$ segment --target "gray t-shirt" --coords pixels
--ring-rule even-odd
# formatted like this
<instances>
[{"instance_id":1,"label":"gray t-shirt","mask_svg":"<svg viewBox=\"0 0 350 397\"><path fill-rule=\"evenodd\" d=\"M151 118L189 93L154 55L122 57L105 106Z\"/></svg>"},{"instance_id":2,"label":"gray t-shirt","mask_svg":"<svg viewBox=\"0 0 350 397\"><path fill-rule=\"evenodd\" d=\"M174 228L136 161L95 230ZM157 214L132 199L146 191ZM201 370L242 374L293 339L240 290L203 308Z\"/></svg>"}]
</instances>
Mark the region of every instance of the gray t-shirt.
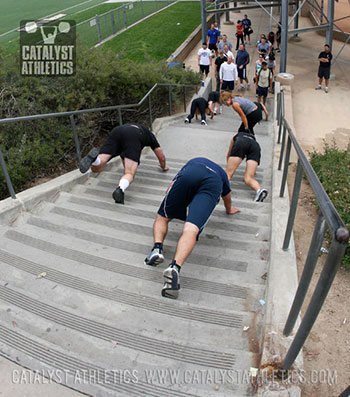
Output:
<instances>
[{"instance_id":1,"label":"gray t-shirt","mask_svg":"<svg viewBox=\"0 0 350 397\"><path fill-rule=\"evenodd\" d=\"M245 115L247 115L254 111L257 105L253 102L245 98L241 97L233 97L232 102L236 102L239 103L240 106Z\"/></svg>"}]
</instances>

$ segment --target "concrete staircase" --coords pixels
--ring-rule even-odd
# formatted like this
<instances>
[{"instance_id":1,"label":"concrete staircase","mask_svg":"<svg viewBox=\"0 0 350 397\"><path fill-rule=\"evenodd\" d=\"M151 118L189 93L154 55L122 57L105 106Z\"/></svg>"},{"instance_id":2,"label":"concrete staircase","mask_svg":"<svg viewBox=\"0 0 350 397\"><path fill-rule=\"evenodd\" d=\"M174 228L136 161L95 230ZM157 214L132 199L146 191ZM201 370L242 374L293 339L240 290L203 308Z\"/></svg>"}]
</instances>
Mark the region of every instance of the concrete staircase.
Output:
<instances>
[{"instance_id":1,"label":"concrete staircase","mask_svg":"<svg viewBox=\"0 0 350 397\"><path fill-rule=\"evenodd\" d=\"M264 275L267 271L269 258L271 205L269 196L265 203L253 203L254 193L243 184L244 162L231 181L233 202L241 211L240 215L226 216L222 202L217 206L196 247L181 272L181 287L179 299L174 301L161 297L162 271L172 258L182 226L180 221L171 222L165 245L166 262L157 268L146 268L142 262L152 246L152 224L163 195L172 178L188 159L203 155L224 166L229 141L240 122L232 109L224 108L224 114L218 116L205 127L194 121L189 125L176 120L158 135L170 168L169 173L162 173L152 152L144 153L134 182L126 193L124 206L115 204L111 195L121 175L120 163L66 192L61 192L54 202L41 202L33 211L22 214L13 225L1 227L0 254L0 354L27 368L34 369L74 389L91 395L176 397L195 396L249 396L252 392L249 376L250 367L258 367L263 333L263 323L265 288ZM271 190L272 124L263 121L256 129L257 138L262 148L262 161L256 176L265 188Z\"/></svg>"}]
</instances>

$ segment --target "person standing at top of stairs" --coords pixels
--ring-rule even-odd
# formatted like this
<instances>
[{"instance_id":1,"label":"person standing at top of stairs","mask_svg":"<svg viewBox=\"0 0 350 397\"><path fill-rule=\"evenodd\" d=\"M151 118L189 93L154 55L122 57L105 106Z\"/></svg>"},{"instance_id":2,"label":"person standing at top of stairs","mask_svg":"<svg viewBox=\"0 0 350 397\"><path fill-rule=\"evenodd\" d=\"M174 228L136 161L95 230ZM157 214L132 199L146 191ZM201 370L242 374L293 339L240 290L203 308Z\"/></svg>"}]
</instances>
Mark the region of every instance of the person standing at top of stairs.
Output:
<instances>
[{"instance_id":1,"label":"person standing at top of stairs","mask_svg":"<svg viewBox=\"0 0 350 397\"><path fill-rule=\"evenodd\" d=\"M141 124L133 123L128 123L114 128L100 150L96 148L92 148L86 156L81 160L79 169L83 173L87 172L91 166L92 172L101 172L109 160L116 156L120 156L122 160L124 168L124 174L121 178L117 187L114 191L112 195L116 203L124 204L124 193L128 186L133 182L137 168L140 163L140 157L143 148L147 146L151 147L159 161L159 164L163 171L168 171L169 169L166 164L166 159L162 149L154 134L147 128Z\"/></svg>"}]
</instances>

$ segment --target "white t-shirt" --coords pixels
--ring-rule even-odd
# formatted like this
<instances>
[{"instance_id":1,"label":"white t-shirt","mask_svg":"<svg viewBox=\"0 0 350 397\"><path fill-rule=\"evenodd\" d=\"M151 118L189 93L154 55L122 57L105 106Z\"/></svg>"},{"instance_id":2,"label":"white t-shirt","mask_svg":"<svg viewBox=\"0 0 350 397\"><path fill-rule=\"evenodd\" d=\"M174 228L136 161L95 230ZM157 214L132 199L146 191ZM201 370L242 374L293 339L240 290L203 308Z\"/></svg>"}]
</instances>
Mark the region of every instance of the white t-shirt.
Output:
<instances>
[{"instance_id":1,"label":"white t-shirt","mask_svg":"<svg viewBox=\"0 0 350 397\"><path fill-rule=\"evenodd\" d=\"M200 56L200 65L210 65L211 52L208 48L206 49L201 48L198 52L197 55Z\"/></svg>"},{"instance_id":2,"label":"white t-shirt","mask_svg":"<svg viewBox=\"0 0 350 397\"><path fill-rule=\"evenodd\" d=\"M221 65L219 75L220 73L220 78L221 80L230 81L236 80L238 79L238 75L237 68L236 64L232 63L229 64L226 62Z\"/></svg>"},{"instance_id":3,"label":"white t-shirt","mask_svg":"<svg viewBox=\"0 0 350 397\"><path fill-rule=\"evenodd\" d=\"M233 53L232 53L229 49L227 53L223 52L225 53L223 54L227 56L228 59L228 57L232 57L232 62L234 62L235 58Z\"/></svg>"}]
</instances>

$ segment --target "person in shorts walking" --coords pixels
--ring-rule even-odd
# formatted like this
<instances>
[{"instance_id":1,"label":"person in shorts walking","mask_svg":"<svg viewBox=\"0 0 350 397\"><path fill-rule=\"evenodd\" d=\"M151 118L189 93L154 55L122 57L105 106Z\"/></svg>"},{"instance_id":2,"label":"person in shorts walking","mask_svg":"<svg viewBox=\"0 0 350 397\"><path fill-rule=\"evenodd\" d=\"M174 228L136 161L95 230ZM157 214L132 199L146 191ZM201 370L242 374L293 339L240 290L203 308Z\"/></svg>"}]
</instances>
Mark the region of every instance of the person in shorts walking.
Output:
<instances>
[{"instance_id":1,"label":"person in shorts walking","mask_svg":"<svg viewBox=\"0 0 350 397\"><path fill-rule=\"evenodd\" d=\"M268 191L260 186L259 182L255 178L256 170L260 162L261 154L261 150L260 146L256 140L255 135L247 131L239 132L231 139L227 155L227 163L226 172L230 181L241 162L246 158L246 167L244 177L245 184L255 191L254 201L261 202L267 197Z\"/></svg>"},{"instance_id":2,"label":"person in shorts walking","mask_svg":"<svg viewBox=\"0 0 350 397\"><path fill-rule=\"evenodd\" d=\"M228 56L228 59L226 63L222 64L220 70L219 74L220 74L221 89L227 91L233 91L235 86L235 81L237 82L238 77L237 66L232 62L232 58Z\"/></svg>"},{"instance_id":3,"label":"person in shorts walking","mask_svg":"<svg viewBox=\"0 0 350 397\"><path fill-rule=\"evenodd\" d=\"M166 159L162 150L155 136L149 129L142 125L137 123L129 123L114 128L103 145L100 150L96 148L92 148L89 152L80 162L79 168L82 173L86 173L90 167L92 171L97 173L101 172L108 162L113 158L117 156L121 157L124 169L124 173L112 195L116 203L124 204L124 192L133 181L136 173L137 168L140 163L140 157L143 148L147 146L151 147L159 161L159 164L163 171L168 171L169 168L166 165Z\"/></svg>"},{"instance_id":4,"label":"person in shorts walking","mask_svg":"<svg viewBox=\"0 0 350 397\"><path fill-rule=\"evenodd\" d=\"M321 87L323 78L325 79L325 92L328 93L328 84L330 76L331 65L332 55L330 51L330 48L328 44L324 44L324 51L321 52L318 57L319 62L319 66L318 73L319 83L317 87L314 89L319 90L323 87Z\"/></svg>"},{"instance_id":5,"label":"person in shorts walking","mask_svg":"<svg viewBox=\"0 0 350 397\"><path fill-rule=\"evenodd\" d=\"M144 265L155 266L164 261L163 248L163 243L167 234L169 222L173 219L178 219L185 222L175 252L173 259L168 267L163 271L164 285L161 292L162 296L177 299L180 287L180 280L179 273L184 263L192 251L199 237L221 197L224 203L226 214L231 215L237 213L238 209L232 207L231 200L231 191L229 181L226 172L216 163L206 158L199 157L189 160L176 175L170 185L158 211L153 227L154 246L145 259Z\"/></svg>"},{"instance_id":6,"label":"person in shorts walking","mask_svg":"<svg viewBox=\"0 0 350 397\"><path fill-rule=\"evenodd\" d=\"M217 29L216 29L214 24L211 24L211 28L208 30L207 37L207 41L209 45L209 50L211 51L215 51L216 57L218 53L218 45L220 37L220 31Z\"/></svg>"},{"instance_id":7,"label":"person in shorts walking","mask_svg":"<svg viewBox=\"0 0 350 397\"><path fill-rule=\"evenodd\" d=\"M242 22L244 29L244 39L246 43L246 38L248 38L248 42L249 46L251 44L250 39L250 35L253 33L251 20L248 18L247 14L245 14L243 20L242 18Z\"/></svg>"},{"instance_id":8,"label":"person in shorts walking","mask_svg":"<svg viewBox=\"0 0 350 397\"><path fill-rule=\"evenodd\" d=\"M200 73L204 73L207 78L209 73L209 68L212 64L212 61L211 52L207 47L207 43L202 43L202 48L198 51L197 56L198 54L198 65L200 69Z\"/></svg>"},{"instance_id":9,"label":"person in shorts walking","mask_svg":"<svg viewBox=\"0 0 350 397\"><path fill-rule=\"evenodd\" d=\"M247 85L247 89L250 89L250 85L247 76L246 66L249 64L250 60L249 54L245 49L245 44L240 44L240 48L238 52L237 51L236 61L238 76L240 80L240 86L238 90L242 91L244 87L243 85L243 81L245 81Z\"/></svg>"},{"instance_id":10,"label":"person in shorts walking","mask_svg":"<svg viewBox=\"0 0 350 397\"><path fill-rule=\"evenodd\" d=\"M257 94L258 98L257 99L259 103L261 102L261 98L263 98L263 103L265 106L268 93L269 90L272 91L272 87L273 77L271 70L267 68L267 62L263 60L261 69L257 72L256 83Z\"/></svg>"},{"instance_id":11,"label":"person in shorts walking","mask_svg":"<svg viewBox=\"0 0 350 397\"><path fill-rule=\"evenodd\" d=\"M222 64L226 62L227 62L227 58L224 54L223 50L220 50L219 48L219 55L216 59L214 65L215 63L215 68L216 86L216 90L219 91L220 89L220 69Z\"/></svg>"}]
</instances>

